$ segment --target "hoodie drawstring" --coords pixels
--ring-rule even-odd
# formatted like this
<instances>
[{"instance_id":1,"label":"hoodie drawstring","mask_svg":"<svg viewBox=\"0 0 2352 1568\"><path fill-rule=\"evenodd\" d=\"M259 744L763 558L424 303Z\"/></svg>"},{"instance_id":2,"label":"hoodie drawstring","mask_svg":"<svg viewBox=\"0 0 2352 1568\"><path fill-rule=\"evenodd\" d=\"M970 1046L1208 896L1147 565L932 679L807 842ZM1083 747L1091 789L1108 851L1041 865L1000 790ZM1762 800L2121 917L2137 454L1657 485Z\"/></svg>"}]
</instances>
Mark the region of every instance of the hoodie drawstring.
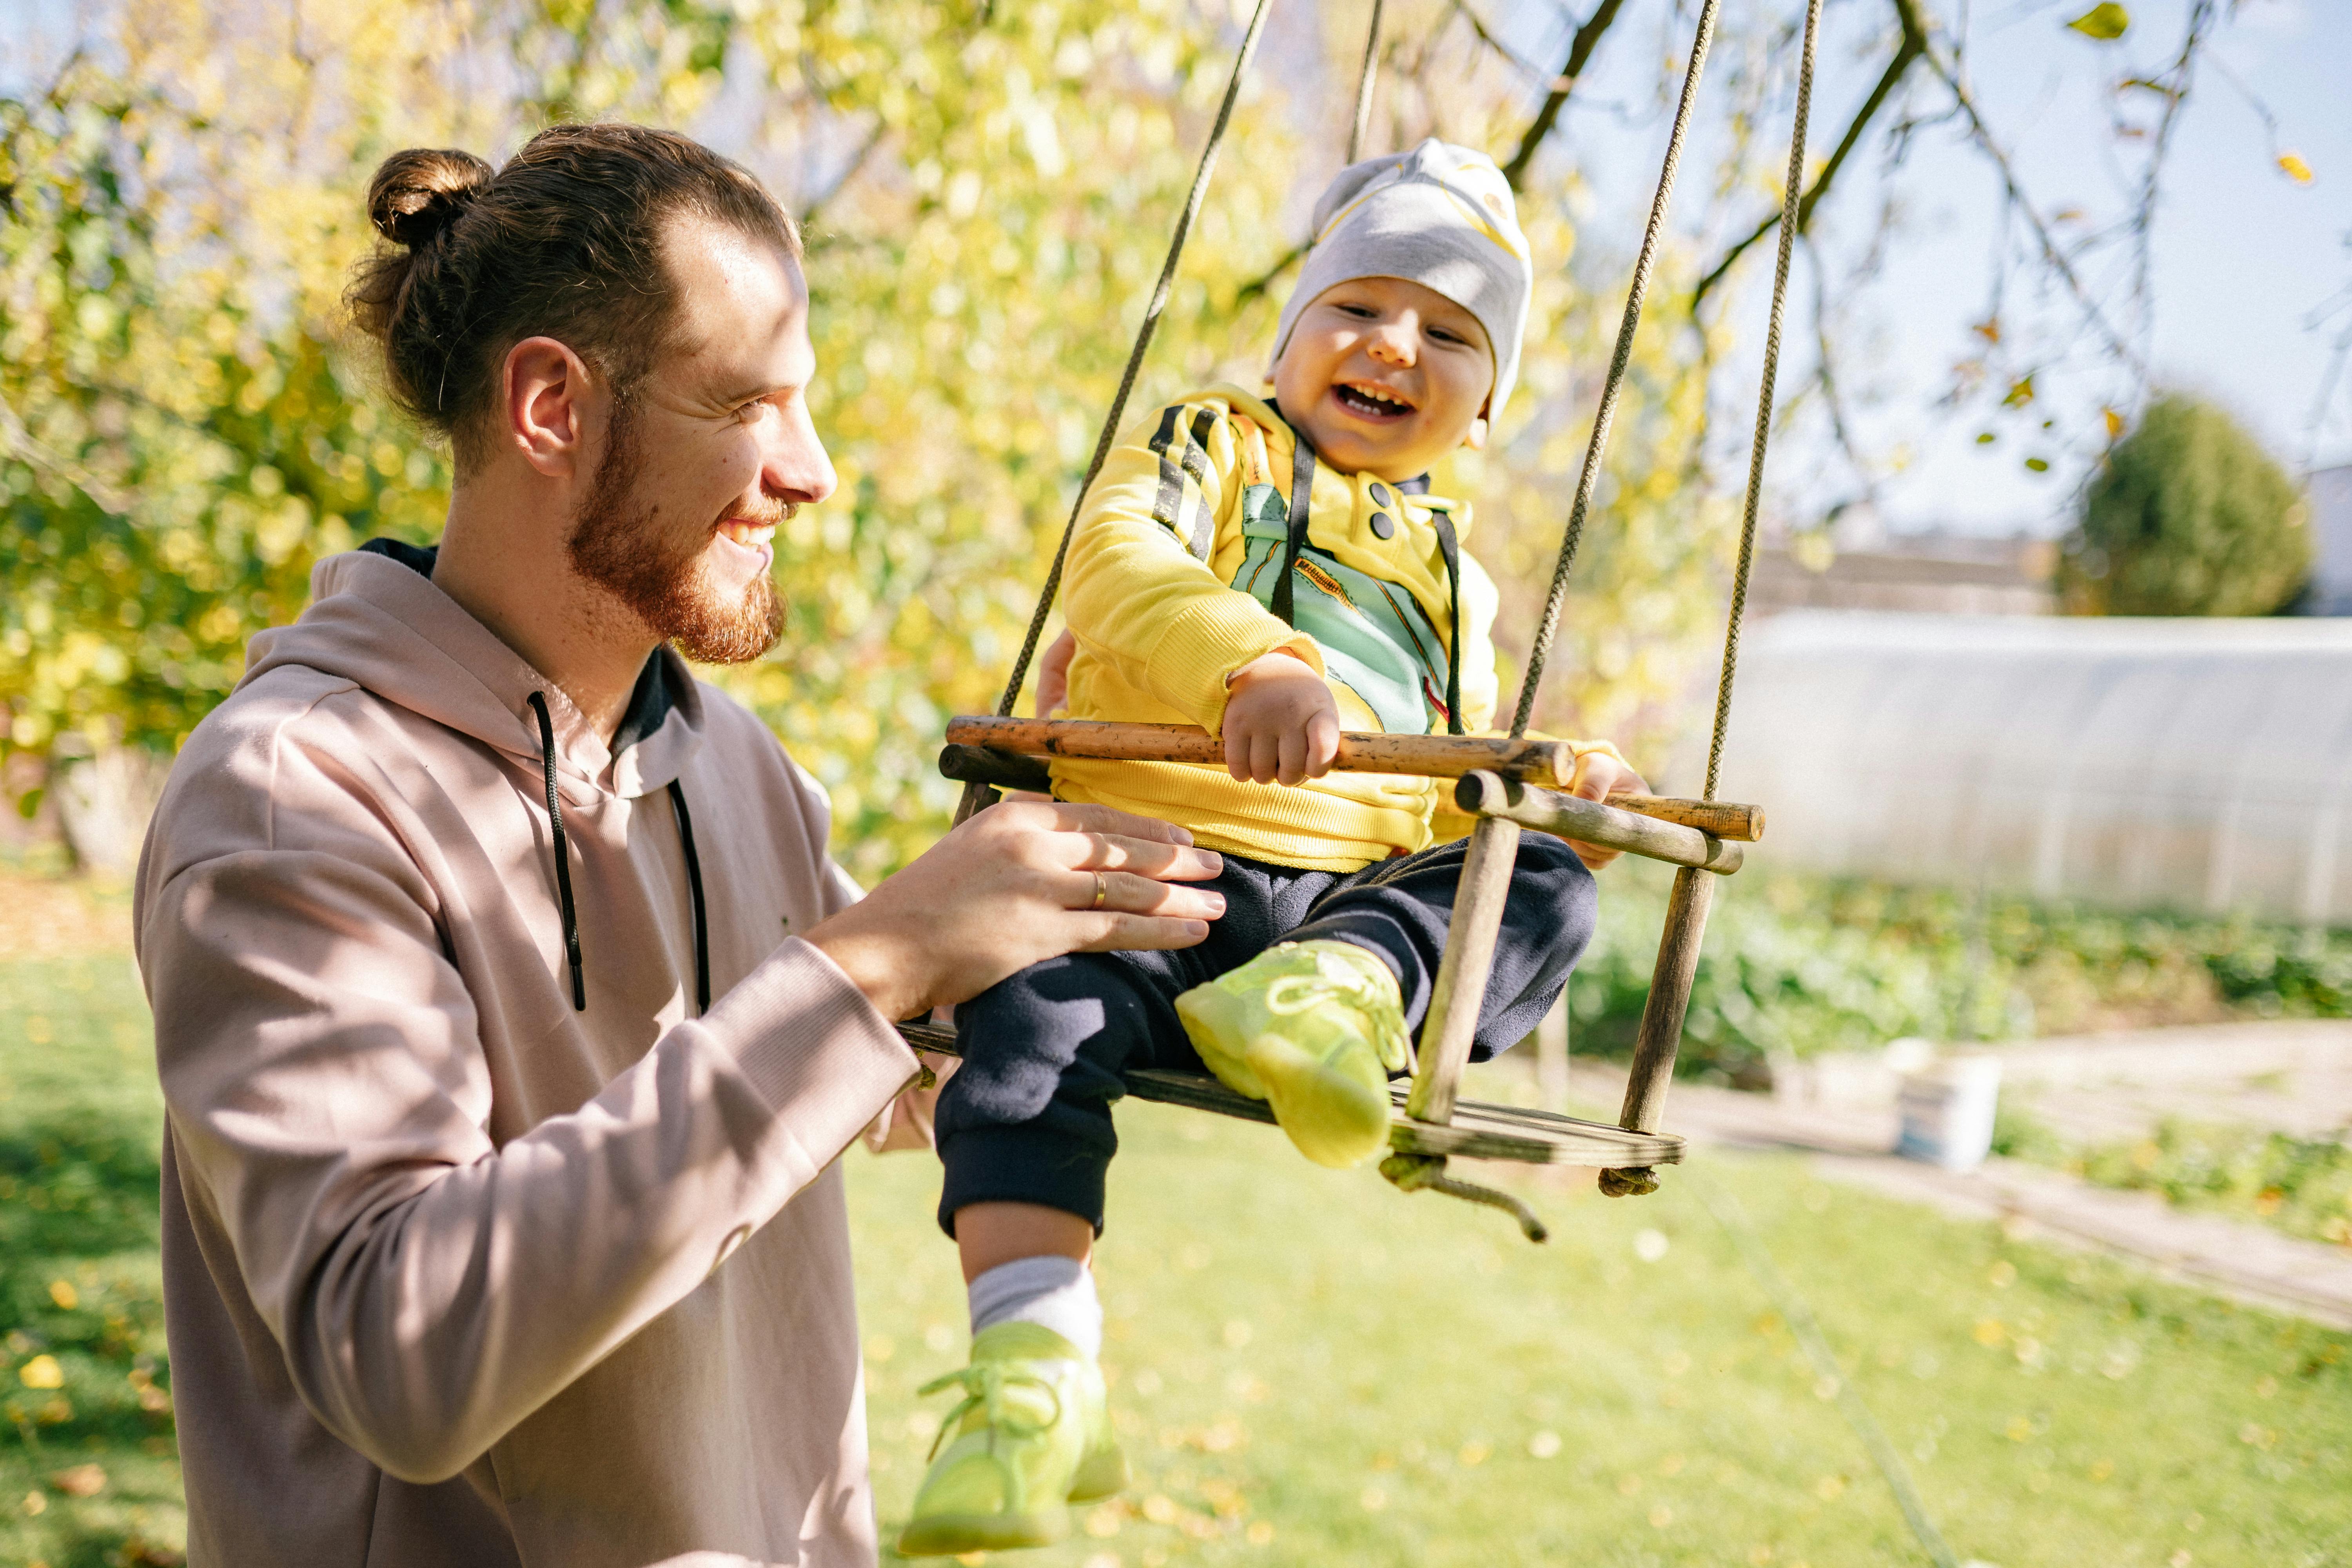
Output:
<instances>
[{"instance_id":1,"label":"hoodie drawstring","mask_svg":"<svg viewBox=\"0 0 2352 1568\"><path fill-rule=\"evenodd\" d=\"M711 999L705 895L689 813L680 781L674 779L667 786L677 819L688 880L695 943L698 1014L707 1013Z\"/></svg>"},{"instance_id":2,"label":"hoodie drawstring","mask_svg":"<svg viewBox=\"0 0 2352 1568\"><path fill-rule=\"evenodd\" d=\"M572 1003L576 1012L585 1011L584 974L568 858L568 844L562 823L557 781L554 739L548 705L542 693L534 691L526 699L537 716L542 746L547 808L551 818L563 935L572 985Z\"/></svg>"}]
</instances>

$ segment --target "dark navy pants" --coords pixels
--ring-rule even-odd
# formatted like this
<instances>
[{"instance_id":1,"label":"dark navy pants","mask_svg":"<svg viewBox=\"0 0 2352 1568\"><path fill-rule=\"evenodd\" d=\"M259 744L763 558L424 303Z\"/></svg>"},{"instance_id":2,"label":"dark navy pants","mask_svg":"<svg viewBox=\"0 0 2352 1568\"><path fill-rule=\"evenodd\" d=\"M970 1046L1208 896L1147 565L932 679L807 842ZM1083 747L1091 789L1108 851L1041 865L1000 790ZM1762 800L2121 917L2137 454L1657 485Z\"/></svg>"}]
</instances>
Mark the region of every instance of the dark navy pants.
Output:
<instances>
[{"instance_id":1,"label":"dark navy pants","mask_svg":"<svg viewBox=\"0 0 2352 1568\"><path fill-rule=\"evenodd\" d=\"M1109 1105L1122 1094L1121 1073L1144 1067L1204 1071L1172 1005L1181 993L1230 972L1280 941L1343 940L1375 952L1399 978L1408 1029L1417 1037L1440 962L1467 841L1464 839L1348 873L1302 870L1229 855L1213 887L1226 896L1226 911L1200 945L1179 951L1071 954L1023 970L957 1009L962 1061L940 1099L935 1129L946 1172L939 1220L950 1236L959 1208L986 1201L1030 1202L1079 1215L1102 1229L1106 1171L1118 1145ZM1525 1037L1557 999L1593 931L1598 900L1592 877L1560 839L1532 831L1523 834L1472 1056L1482 1061Z\"/></svg>"}]
</instances>

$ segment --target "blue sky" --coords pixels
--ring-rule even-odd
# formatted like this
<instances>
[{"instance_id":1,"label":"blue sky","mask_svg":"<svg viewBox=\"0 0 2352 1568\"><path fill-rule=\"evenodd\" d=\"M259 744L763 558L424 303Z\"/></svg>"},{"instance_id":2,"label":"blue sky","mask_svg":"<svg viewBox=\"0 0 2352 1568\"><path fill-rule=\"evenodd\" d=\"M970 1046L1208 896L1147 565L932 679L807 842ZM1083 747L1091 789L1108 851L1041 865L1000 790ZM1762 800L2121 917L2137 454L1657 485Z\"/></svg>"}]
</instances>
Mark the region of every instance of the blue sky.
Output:
<instances>
[{"instance_id":1,"label":"blue sky","mask_svg":"<svg viewBox=\"0 0 2352 1568\"><path fill-rule=\"evenodd\" d=\"M2155 319L2148 359L2158 382L2207 393L2231 406L2284 460L2299 468L2314 447L2310 417L2334 332L2307 331L2306 320L2352 277L2352 6L2336 0L2241 0L2214 48L2241 89L2209 66L2181 115L2153 250ZM1953 364L1977 347L1969 325L1984 318L1999 205L1991 166L1948 129L1922 129L1898 177L1904 210L1883 270L1850 303L1844 341L1868 448L1885 457L1907 447L1909 464L1885 479L1878 499L1891 526L2000 532L2056 531L2094 454L2115 376L2085 351L2039 375L2033 414L2059 417L2053 433L2018 415L1990 418L1985 398L1954 410L1941 405ZM2023 185L2045 213L2079 206L2095 221L2122 210L2125 170L2111 123L2111 80L2160 69L2179 47L2188 0L2134 0L2125 39L2096 45L2063 26L2088 0L1930 0L1948 26L1968 15L1971 79L1984 111L2011 149ZM1617 255L1631 249L1664 141L1663 117L1612 113L1609 102L1646 106L1656 87L1657 7L1632 5L1601 48L1567 128L1596 195L1587 236ZM1888 6L1881 0L1830 0L1811 146L1826 153L1877 72ZM1800 426L1774 464L1779 507L1794 521L1850 493L1827 475L1820 428ZM1857 158L1815 220L1824 246L1850 253L1874 225L1881 195L1874 159ZM1569 25L1547 0L1528 0L1506 11L1514 39L1546 62L1557 60ZM2315 444L2320 464L2352 461L2352 387ZM1769 249L1755 249L1740 312L1746 338L1759 337ZM1711 221L1704 184L1686 176L1677 198L1685 233ZM2064 318L2020 291L2003 314L2015 345L2020 325ZM2279 151L2298 153L2317 173L2310 186L2296 185L2275 166ZM2092 285L2105 310L2123 313L2122 280L2112 265ZM1771 204L1760 194L1739 197L1749 221ZM2260 99L2278 122L2274 139L2248 98ZM2044 475L2023 467L2030 455L2051 462ZM1784 392L1801 361L1784 361Z\"/></svg>"}]
</instances>

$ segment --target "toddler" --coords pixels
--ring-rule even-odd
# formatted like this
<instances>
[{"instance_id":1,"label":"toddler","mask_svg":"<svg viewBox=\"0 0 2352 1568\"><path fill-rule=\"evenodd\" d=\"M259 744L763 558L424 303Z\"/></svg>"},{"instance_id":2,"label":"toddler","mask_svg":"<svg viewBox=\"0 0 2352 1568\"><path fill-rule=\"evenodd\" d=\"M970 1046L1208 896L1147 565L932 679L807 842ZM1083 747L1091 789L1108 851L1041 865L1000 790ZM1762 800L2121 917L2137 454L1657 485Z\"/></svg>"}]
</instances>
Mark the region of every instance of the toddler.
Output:
<instances>
[{"instance_id":1,"label":"toddler","mask_svg":"<svg viewBox=\"0 0 2352 1568\"><path fill-rule=\"evenodd\" d=\"M1055 795L1175 821L1223 858L1224 911L1203 943L1182 951L1071 954L1023 971L958 1009L962 1064L940 1098L936 1131L946 1174L939 1217L961 1251L974 1333L969 1365L925 1390L962 1387L898 1550L919 1556L1046 1544L1067 1531L1068 1508L1126 1484L1097 1365L1102 1320L1087 1259L1100 1227L1122 1072L1140 1066L1206 1069L1239 1093L1265 1100L1296 1147L1321 1165L1356 1165L1387 1145L1391 1075L1403 1070L1444 949L1464 845L1432 843L1440 784L1425 779L1328 771L1342 731L1462 733L1489 725L1496 702L1493 583L1460 548L1469 508L1427 491L1431 464L1461 446L1482 447L1515 379L1533 270L1507 182L1485 155L1433 141L1344 169L1317 205L1314 240L1276 333L1270 401L1220 385L1149 415L1113 450L1086 500L1066 567L1067 717L1197 724L1223 737L1229 768L1055 758ZM1522 838L1473 1055L1481 1060L1526 1036L1558 997L1594 922L1593 878L1566 843L1532 834ZM1597 797L1640 783L1605 742L1578 742L1577 792Z\"/></svg>"}]
</instances>

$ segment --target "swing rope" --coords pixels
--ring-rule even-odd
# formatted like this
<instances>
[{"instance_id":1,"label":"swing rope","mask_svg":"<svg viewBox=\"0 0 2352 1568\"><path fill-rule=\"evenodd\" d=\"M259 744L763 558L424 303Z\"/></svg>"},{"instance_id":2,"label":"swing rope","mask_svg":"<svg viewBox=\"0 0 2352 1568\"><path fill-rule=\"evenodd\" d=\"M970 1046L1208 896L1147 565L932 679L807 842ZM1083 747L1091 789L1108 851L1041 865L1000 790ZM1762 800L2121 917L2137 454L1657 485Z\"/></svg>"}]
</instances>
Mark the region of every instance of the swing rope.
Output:
<instances>
[{"instance_id":1,"label":"swing rope","mask_svg":"<svg viewBox=\"0 0 2352 1568\"><path fill-rule=\"evenodd\" d=\"M1361 159L1369 129L1378 71L1378 57L1385 0L1373 0L1355 103L1354 114L1346 163L1351 166Z\"/></svg>"},{"instance_id":2,"label":"swing rope","mask_svg":"<svg viewBox=\"0 0 2352 1568\"><path fill-rule=\"evenodd\" d=\"M1822 0L1809 0L1801 55L1796 105L1756 421L1744 504L1741 534L1727 629L1702 800L1715 799L1734 685L1738 643L1749 583L1759 517L1763 468L1774 404L1778 360L1781 344L1785 296L1800 211L1804 157L1815 62L1815 38Z\"/></svg>"},{"instance_id":3,"label":"swing rope","mask_svg":"<svg viewBox=\"0 0 2352 1568\"><path fill-rule=\"evenodd\" d=\"M1271 0L1257 1L1158 279L1084 478L1079 486L1013 669L995 710L998 717L1011 716L1055 602L1086 494L1099 473L1121 426L1129 399L1169 298L1191 228L1202 206L1246 71L1256 49ZM968 784L954 820L960 824L988 802L991 785Z\"/></svg>"},{"instance_id":4,"label":"swing rope","mask_svg":"<svg viewBox=\"0 0 2352 1568\"><path fill-rule=\"evenodd\" d=\"M1510 733L1514 739L1523 736L1528 726L1549 648L1558 627L1567 581L1579 548L1638 326L1706 58L1713 37L1719 0L1705 0L1664 159L1578 485L1525 677Z\"/></svg>"}]
</instances>

